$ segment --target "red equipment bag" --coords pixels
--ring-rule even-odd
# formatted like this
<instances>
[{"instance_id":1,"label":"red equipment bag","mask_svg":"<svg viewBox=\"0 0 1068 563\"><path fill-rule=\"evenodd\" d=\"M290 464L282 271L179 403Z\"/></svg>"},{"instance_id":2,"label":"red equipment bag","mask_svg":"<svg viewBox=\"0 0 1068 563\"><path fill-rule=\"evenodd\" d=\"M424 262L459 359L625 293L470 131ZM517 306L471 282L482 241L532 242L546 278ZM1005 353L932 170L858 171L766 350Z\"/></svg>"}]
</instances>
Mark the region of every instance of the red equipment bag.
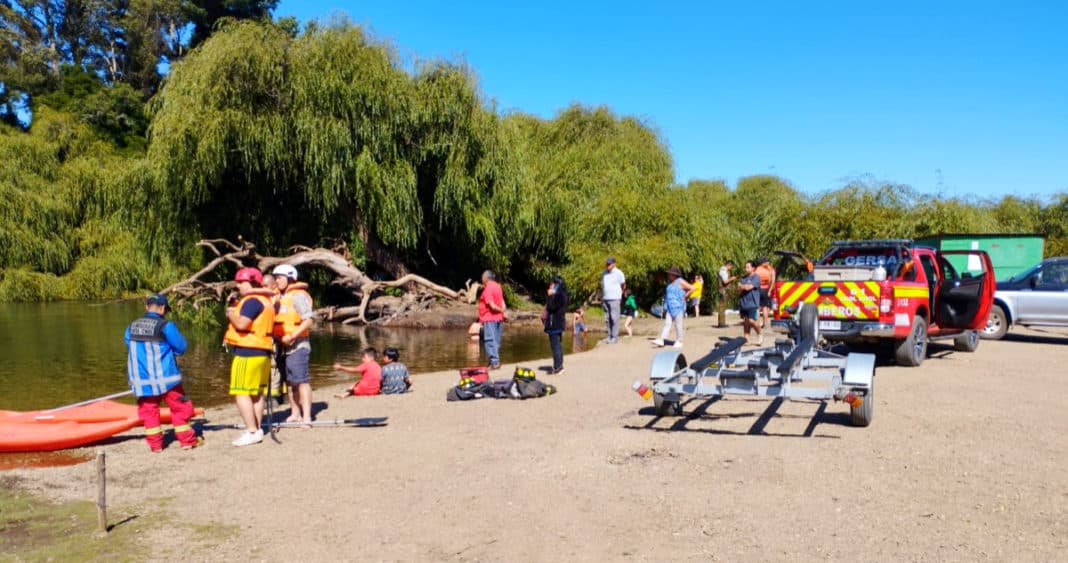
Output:
<instances>
[{"instance_id":1,"label":"red equipment bag","mask_svg":"<svg viewBox=\"0 0 1068 563\"><path fill-rule=\"evenodd\" d=\"M486 383L489 379L489 371L487 367L468 367L459 369L461 381L468 379L475 383Z\"/></svg>"}]
</instances>

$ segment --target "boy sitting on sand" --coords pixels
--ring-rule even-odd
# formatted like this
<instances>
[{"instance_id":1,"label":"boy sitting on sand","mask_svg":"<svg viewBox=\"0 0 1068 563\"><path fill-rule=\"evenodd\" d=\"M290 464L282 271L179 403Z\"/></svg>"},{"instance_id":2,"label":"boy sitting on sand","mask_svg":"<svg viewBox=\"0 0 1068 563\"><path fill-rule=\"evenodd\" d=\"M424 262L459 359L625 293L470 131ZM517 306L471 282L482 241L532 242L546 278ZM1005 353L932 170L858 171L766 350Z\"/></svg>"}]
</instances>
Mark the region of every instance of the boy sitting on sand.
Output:
<instances>
[{"instance_id":1,"label":"boy sitting on sand","mask_svg":"<svg viewBox=\"0 0 1068 563\"><path fill-rule=\"evenodd\" d=\"M388 347L383 350L384 364L382 368L382 394L397 394L404 393L410 390L412 383L409 374L408 369L405 364L399 362L399 351L393 347Z\"/></svg>"},{"instance_id":2,"label":"boy sitting on sand","mask_svg":"<svg viewBox=\"0 0 1068 563\"><path fill-rule=\"evenodd\" d=\"M362 351L360 366L346 366L339 363L333 363L333 369L362 375L346 393L336 394L335 397L342 398L354 395L359 396L377 395L381 392L382 378L382 369L376 361L377 351L373 348L367 348Z\"/></svg>"}]
</instances>

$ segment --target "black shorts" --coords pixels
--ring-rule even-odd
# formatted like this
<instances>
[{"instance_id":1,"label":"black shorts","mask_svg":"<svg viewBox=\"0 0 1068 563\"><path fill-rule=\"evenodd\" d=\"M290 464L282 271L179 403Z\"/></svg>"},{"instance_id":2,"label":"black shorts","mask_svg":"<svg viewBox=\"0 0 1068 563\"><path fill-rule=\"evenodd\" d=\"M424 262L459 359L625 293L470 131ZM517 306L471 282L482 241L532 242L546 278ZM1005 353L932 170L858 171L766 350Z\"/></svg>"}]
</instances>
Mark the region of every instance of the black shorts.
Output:
<instances>
[{"instance_id":1,"label":"black shorts","mask_svg":"<svg viewBox=\"0 0 1068 563\"><path fill-rule=\"evenodd\" d=\"M760 307L765 308L763 307L771 308L772 302L770 294L770 290L766 288L760 288Z\"/></svg>"},{"instance_id":2,"label":"black shorts","mask_svg":"<svg viewBox=\"0 0 1068 563\"><path fill-rule=\"evenodd\" d=\"M758 309L754 308L751 309L743 308L739 310L740 317L744 320L749 319L756 320L758 315L757 316Z\"/></svg>"}]
</instances>

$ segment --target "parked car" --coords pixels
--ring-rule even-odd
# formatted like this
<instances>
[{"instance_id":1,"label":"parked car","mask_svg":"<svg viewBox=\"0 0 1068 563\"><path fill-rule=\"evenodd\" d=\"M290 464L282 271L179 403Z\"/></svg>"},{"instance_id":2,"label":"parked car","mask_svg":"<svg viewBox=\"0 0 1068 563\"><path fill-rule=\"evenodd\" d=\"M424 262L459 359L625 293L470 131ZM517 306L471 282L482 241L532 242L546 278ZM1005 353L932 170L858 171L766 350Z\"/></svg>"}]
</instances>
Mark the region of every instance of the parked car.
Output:
<instances>
[{"instance_id":1,"label":"parked car","mask_svg":"<svg viewBox=\"0 0 1068 563\"><path fill-rule=\"evenodd\" d=\"M1001 339L1013 325L1034 326L1068 326L1068 257L1056 257L1044 260L1007 281L998 283L995 295L995 303L991 310L986 326L980 335L985 339Z\"/></svg>"}]
</instances>

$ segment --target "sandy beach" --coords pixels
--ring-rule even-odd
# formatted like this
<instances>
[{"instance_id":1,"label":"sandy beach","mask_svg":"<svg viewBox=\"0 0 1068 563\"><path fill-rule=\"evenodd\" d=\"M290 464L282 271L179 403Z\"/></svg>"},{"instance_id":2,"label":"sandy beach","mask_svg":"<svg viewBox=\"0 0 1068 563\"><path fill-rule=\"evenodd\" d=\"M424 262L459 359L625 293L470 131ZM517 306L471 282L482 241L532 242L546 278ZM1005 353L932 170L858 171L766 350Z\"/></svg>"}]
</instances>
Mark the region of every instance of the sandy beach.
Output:
<instances>
[{"instance_id":1,"label":"sandy beach","mask_svg":"<svg viewBox=\"0 0 1068 563\"><path fill-rule=\"evenodd\" d=\"M107 446L111 511L151 546L153 559L286 561L379 560L601 561L606 560L1063 560L1068 554L1068 398L1064 388L1068 333L1015 330L1005 341L984 341L973 355L937 345L921 368L878 367L875 388L875 420L870 428L849 427L846 405L738 399L687 402L682 418L655 418L650 405L629 388L634 379L646 380L654 349L647 340L658 325L646 320L634 338L567 357L565 374L538 376L558 386L559 394L530 401L486 400L448 404L444 393L457 380L456 370L415 376L415 393L404 396L334 399L348 378L339 377L337 387L315 389L319 419L389 416L387 428L285 429L272 441L244 448L230 446L237 430L205 430L205 447L183 452L172 442L161 455L150 454L137 429L125 439ZM93 464L3 472L6 482L58 500L95 499ZM740 334L740 328L714 329L715 319L689 320L685 352L692 361L709 350L718 336ZM187 528L167 525L167 518L226 531L222 539L198 540ZM208 424L237 422L236 410L231 406L208 410ZM504 378L516 366L505 359ZM524 363L537 369L548 362Z\"/></svg>"}]
</instances>

